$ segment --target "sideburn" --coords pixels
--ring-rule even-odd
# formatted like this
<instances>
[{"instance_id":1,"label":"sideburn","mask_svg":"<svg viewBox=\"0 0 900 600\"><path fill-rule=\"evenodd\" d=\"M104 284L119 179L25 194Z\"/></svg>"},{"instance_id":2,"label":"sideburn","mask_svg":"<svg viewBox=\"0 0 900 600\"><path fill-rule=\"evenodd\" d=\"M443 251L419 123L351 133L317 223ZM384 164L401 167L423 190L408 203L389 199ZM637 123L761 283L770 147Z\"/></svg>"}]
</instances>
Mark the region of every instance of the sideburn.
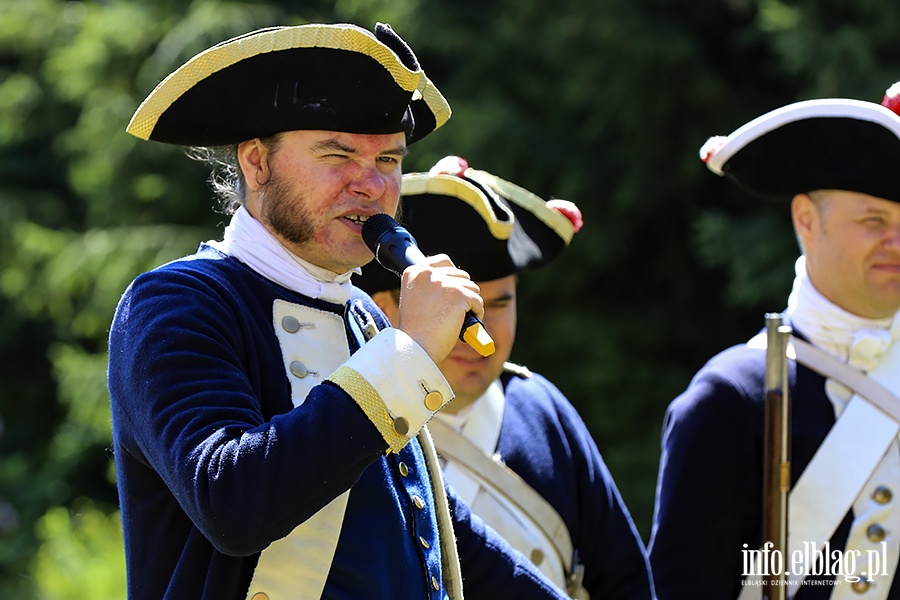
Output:
<instances>
[{"instance_id":1,"label":"sideburn","mask_svg":"<svg viewBox=\"0 0 900 600\"><path fill-rule=\"evenodd\" d=\"M298 246L306 244L313 238L314 230L305 199L302 195L293 196L289 185L272 171L270 179L259 189L259 203L261 216L268 224L272 230L286 241Z\"/></svg>"}]
</instances>

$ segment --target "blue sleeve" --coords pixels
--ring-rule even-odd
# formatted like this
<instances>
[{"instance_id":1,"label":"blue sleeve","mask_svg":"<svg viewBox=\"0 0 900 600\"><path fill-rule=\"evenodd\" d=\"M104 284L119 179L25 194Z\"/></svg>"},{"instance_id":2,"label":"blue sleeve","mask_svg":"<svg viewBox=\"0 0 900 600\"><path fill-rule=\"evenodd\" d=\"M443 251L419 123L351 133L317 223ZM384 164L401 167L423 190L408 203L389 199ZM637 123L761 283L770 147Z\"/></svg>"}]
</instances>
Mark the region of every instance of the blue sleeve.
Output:
<instances>
[{"instance_id":1,"label":"blue sleeve","mask_svg":"<svg viewBox=\"0 0 900 600\"><path fill-rule=\"evenodd\" d=\"M665 416L653 528L649 551L657 593L664 600L695 599L701 586L703 596L710 598L736 598L741 590L743 548L756 549L761 540L762 420L762 387L757 368L739 362L718 360L700 371L683 394L673 401Z\"/></svg>"},{"instance_id":2,"label":"blue sleeve","mask_svg":"<svg viewBox=\"0 0 900 600\"><path fill-rule=\"evenodd\" d=\"M573 489L572 494L576 501L574 523L569 517L569 527L573 542L585 567L584 587L592 597L610 600L649 600L655 597L646 550L629 512L591 434L574 407L554 385L540 375L534 374L534 381L545 389L552 400L559 423L560 437L564 436L566 457L553 457L557 478L563 475L561 465L570 464L572 471L566 476L574 485L559 485L561 489ZM543 496L554 500L560 495L559 491L542 490ZM544 428L552 430L553 425L547 423ZM560 506L558 510L565 514L565 510Z\"/></svg>"},{"instance_id":3,"label":"blue sleeve","mask_svg":"<svg viewBox=\"0 0 900 600\"><path fill-rule=\"evenodd\" d=\"M116 449L156 473L194 524L222 554L248 557L284 535L354 484L364 469L382 455L386 446L378 432L347 394L329 383L314 387L301 409L291 410L290 393L271 323L271 299L230 290L210 279L170 270L140 276L122 298L109 335L109 379Z\"/></svg>"},{"instance_id":4,"label":"blue sleeve","mask_svg":"<svg viewBox=\"0 0 900 600\"><path fill-rule=\"evenodd\" d=\"M585 477L579 492L581 496L579 523L574 536L576 547L585 566L584 586L593 597L613 600L647 600L656 599L646 550L629 512L609 471L592 439L588 437L583 443Z\"/></svg>"}]
</instances>

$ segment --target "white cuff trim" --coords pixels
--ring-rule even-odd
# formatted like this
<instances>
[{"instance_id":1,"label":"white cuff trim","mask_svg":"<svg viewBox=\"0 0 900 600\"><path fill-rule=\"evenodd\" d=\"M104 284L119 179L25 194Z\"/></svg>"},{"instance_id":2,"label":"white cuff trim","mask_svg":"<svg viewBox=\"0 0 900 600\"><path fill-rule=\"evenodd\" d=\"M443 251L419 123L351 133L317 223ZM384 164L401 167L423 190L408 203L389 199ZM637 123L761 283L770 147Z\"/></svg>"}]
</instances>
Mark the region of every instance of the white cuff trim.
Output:
<instances>
[{"instance_id":1,"label":"white cuff trim","mask_svg":"<svg viewBox=\"0 0 900 600\"><path fill-rule=\"evenodd\" d=\"M375 389L393 418L403 417L409 424L408 438L413 438L429 419L455 396L452 389L437 366L420 346L403 331L391 327L381 331L358 351L344 364L357 372Z\"/></svg>"}]
</instances>

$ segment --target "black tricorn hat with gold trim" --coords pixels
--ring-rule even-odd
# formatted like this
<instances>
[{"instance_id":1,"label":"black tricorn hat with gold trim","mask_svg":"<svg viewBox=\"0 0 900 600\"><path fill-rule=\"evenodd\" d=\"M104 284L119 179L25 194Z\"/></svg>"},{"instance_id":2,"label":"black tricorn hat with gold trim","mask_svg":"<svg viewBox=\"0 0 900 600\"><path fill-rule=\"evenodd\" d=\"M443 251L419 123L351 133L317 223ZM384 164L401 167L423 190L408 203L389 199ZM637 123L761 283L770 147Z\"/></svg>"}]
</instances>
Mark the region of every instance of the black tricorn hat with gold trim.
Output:
<instances>
[{"instance_id":1,"label":"black tricorn hat with gold trim","mask_svg":"<svg viewBox=\"0 0 900 600\"><path fill-rule=\"evenodd\" d=\"M316 24L262 29L228 40L199 53L163 80L140 105L126 130L138 138L188 146L224 146L289 130L321 130L368 134L406 133L407 143L415 142L445 123L451 115L449 104L424 73L411 49L388 25L379 23L373 33L352 24Z\"/></svg>"},{"instance_id":2,"label":"black tricorn hat with gold trim","mask_svg":"<svg viewBox=\"0 0 900 600\"><path fill-rule=\"evenodd\" d=\"M569 243L582 224L581 213L574 203L558 199L546 201L521 187L486 172L469 168L465 160L455 156L447 156L426 173L411 173L403 176L401 192L401 223L415 239L420 249L427 255L445 253L475 281L489 281L540 267L552 261ZM362 268L362 275L353 277L353 284L369 293L396 288L400 285L395 274L373 261Z\"/></svg>"},{"instance_id":3,"label":"black tricorn hat with gold trim","mask_svg":"<svg viewBox=\"0 0 900 600\"><path fill-rule=\"evenodd\" d=\"M767 113L747 123L727 136L716 136L709 139L700 150L700 156L710 170L719 175L726 175L742 187L760 196L775 198L790 198L796 194L825 189L837 189L863 193L900 203L900 83L887 91L882 104L843 98L814 99L794 103Z\"/></svg>"}]
</instances>

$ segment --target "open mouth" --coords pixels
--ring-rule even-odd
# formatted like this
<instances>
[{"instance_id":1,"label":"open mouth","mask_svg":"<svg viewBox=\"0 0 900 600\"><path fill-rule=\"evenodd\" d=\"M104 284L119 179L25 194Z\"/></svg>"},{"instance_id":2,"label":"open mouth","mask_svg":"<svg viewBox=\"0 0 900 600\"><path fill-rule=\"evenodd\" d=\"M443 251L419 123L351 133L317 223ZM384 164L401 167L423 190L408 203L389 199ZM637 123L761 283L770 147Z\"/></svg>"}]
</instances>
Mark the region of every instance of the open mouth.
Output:
<instances>
[{"instance_id":1,"label":"open mouth","mask_svg":"<svg viewBox=\"0 0 900 600\"><path fill-rule=\"evenodd\" d=\"M343 217L343 218L357 224L361 225L368 220L369 216L363 215L347 215Z\"/></svg>"}]
</instances>

